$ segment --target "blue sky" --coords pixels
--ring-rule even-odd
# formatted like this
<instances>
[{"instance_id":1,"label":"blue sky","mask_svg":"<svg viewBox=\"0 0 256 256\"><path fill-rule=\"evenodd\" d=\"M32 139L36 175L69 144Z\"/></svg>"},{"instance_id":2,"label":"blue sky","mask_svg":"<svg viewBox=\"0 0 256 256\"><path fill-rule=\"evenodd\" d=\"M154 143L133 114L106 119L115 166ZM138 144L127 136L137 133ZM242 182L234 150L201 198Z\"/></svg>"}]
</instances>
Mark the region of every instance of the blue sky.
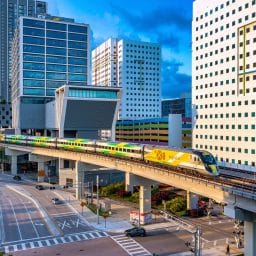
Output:
<instances>
[{"instance_id":1,"label":"blue sky","mask_svg":"<svg viewBox=\"0 0 256 256\"><path fill-rule=\"evenodd\" d=\"M48 3L49 14L75 18L76 21L90 24L93 34L92 45L92 49L97 46L110 37L125 38L135 40L140 40L160 43L162 47L162 98L168 98L179 97L181 93L190 91L191 85L191 30L192 8L192 0L131 0L127 1L115 0L46 0Z\"/></svg>"}]
</instances>

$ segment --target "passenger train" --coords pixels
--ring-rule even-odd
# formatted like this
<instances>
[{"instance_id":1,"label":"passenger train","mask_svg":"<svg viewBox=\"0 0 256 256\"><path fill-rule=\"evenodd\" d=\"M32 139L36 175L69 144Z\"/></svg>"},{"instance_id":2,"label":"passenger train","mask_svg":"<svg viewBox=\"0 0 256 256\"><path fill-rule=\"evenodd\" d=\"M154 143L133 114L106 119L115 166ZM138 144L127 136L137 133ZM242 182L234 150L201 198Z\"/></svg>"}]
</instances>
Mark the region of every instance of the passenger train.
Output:
<instances>
[{"instance_id":1,"label":"passenger train","mask_svg":"<svg viewBox=\"0 0 256 256\"><path fill-rule=\"evenodd\" d=\"M0 135L0 142L5 143L52 148L66 150L99 153L118 157L134 159L148 163L156 163L169 166L176 169L188 169L192 172L208 176L218 176L219 172L216 161L212 154L207 151L191 149L181 149L139 144L124 142L119 142L101 141L85 139L57 138L36 136L18 135Z\"/></svg>"}]
</instances>

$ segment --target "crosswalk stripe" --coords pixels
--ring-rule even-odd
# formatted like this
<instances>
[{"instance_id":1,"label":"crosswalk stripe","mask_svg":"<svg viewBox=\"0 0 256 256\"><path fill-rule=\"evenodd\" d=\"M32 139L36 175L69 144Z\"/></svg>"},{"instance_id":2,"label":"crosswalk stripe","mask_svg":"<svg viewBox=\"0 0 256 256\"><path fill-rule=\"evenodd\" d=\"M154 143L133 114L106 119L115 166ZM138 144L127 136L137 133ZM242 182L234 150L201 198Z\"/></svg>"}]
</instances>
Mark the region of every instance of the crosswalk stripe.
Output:
<instances>
[{"instance_id":1,"label":"crosswalk stripe","mask_svg":"<svg viewBox=\"0 0 256 256\"><path fill-rule=\"evenodd\" d=\"M49 241L50 240L45 240L45 241L48 247L49 246L51 245Z\"/></svg>"},{"instance_id":2,"label":"crosswalk stripe","mask_svg":"<svg viewBox=\"0 0 256 256\"><path fill-rule=\"evenodd\" d=\"M60 238L63 243L66 243L65 239L62 237Z\"/></svg>"},{"instance_id":3,"label":"crosswalk stripe","mask_svg":"<svg viewBox=\"0 0 256 256\"><path fill-rule=\"evenodd\" d=\"M59 244L59 243L56 238L51 239L53 240L55 244Z\"/></svg>"},{"instance_id":4,"label":"crosswalk stripe","mask_svg":"<svg viewBox=\"0 0 256 256\"><path fill-rule=\"evenodd\" d=\"M105 232L98 231L94 232L88 232L76 234L71 234L67 236L54 238L48 239L36 240L24 243L19 243L7 245L3 247L3 248L5 252L6 253L24 250L28 249L32 249L42 247L52 246L58 244L68 243L76 241L86 240L98 238L107 236L109 235Z\"/></svg>"},{"instance_id":5,"label":"crosswalk stripe","mask_svg":"<svg viewBox=\"0 0 256 256\"><path fill-rule=\"evenodd\" d=\"M43 247L43 245L41 241L37 241L39 246L39 247Z\"/></svg>"},{"instance_id":6,"label":"crosswalk stripe","mask_svg":"<svg viewBox=\"0 0 256 256\"><path fill-rule=\"evenodd\" d=\"M77 238L77 241L81 241L81 238L77 235L74 236Z\"/></svg>"},{"instance_id":7,"label":"crosswalk stripe","mask_svg":"<svg viewBox=\"0 0 256 256\"><path fill-rule=\"evenodd\" d=\"M139 255L142 256L142 255L147 256L153 255L142 246L134 240L131 238L127 238L127 237L123 235L121 236L111 236L112 239L117 243L131 256ZM126 239L123 239L124 238Z\"/></svg>"}]
</instances>

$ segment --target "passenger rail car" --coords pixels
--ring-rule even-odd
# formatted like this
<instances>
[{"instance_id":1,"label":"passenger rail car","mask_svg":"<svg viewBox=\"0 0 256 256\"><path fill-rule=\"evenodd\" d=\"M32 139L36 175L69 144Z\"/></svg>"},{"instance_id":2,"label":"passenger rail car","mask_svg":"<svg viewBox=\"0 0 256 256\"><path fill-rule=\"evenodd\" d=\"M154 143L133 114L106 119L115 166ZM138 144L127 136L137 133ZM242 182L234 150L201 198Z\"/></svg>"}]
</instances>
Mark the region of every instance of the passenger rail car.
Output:
<instances>
[{"instance_id":1,"label":"passenger rail car","mask_svg":"<svg viewBox=\"0 0 256 256\"><path fill-rule=\"evenodd\" d=\"M99 141L84 139L56 138L36 136L14 135L6 135L0 136L0 140L4 143L17 144L31 146L45 147L66 150L86 152L91 152L130 159L134 159L148 163L156 163L162 165L166 165L176 169L180 169L182 168L208 176L218 176L219 172L216 161L212 154L207 151L190 149L182 149L163 147L148 145L142 145L133 143L121 142Z\"/></svg>"}]
</instances>

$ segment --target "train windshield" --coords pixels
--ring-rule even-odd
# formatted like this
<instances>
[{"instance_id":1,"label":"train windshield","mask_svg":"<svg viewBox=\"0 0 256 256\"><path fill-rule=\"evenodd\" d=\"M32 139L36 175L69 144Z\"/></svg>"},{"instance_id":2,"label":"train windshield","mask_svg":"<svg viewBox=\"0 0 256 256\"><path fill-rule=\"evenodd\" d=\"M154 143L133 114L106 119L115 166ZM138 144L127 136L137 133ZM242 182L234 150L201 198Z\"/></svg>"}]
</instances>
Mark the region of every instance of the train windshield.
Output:
<instances>
[{"instance_id":1,"label":"train windshield","mask_svg":"<svg viewBox=\"0 0 256 256\"><path fill-rule=\"evenodd\" d=\"M216 164L215 158L210 154L207 154L203 153L202 156L202 158L205 164L211 164L209 165Z\"/></svg>"}]
</instances>

